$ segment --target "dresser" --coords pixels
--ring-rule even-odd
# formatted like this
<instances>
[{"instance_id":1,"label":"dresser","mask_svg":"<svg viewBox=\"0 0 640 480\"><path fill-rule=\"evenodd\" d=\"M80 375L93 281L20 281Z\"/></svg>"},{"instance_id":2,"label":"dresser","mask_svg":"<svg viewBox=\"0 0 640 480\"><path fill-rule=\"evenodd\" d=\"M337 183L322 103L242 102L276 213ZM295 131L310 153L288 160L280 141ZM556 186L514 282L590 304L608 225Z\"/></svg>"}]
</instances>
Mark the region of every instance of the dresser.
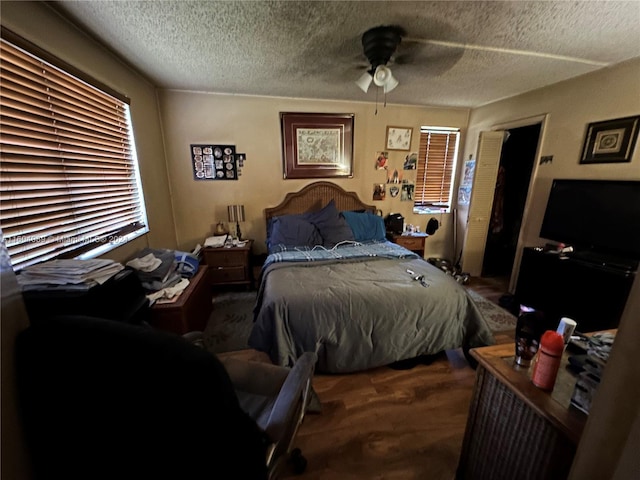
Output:
<instances>
[{"instance_id":1,"label":"dresser","mask_svg":"<svg viewBox=\"0 0 640 480\"><path fill-rule=\"evenodd\" d=\"M212 303L211 288L206 265L201 265L197 273L189 280L189 286L176 298L166 303L156 302L151 308L150 324L156 328L178 334L184 334L191 331L204 331L212 310Z\"/></svg>"},{"instance_id":2,"label":"dresser","mask_svg":"<svg viewBox=\"0 0 640 480\"><path fill-rule=\"evenodd\" d=\"M251 254L252 240L247 240L244 246L240 247L218 247L220 248L207 247L203 249L203 256L204 262L208 267L210 281L212 285L245 285L249 287L253 284L253 277L251 267Z\"/></svg>"},{"instance_id":3,"label":"dresser","mask_svg":"<svg viewBox=\"0 0 640 480\"><path fill-rule=\"evenodd\" d=\"M562 479L567 478L587 418L585 414L570 405L570 401L577 378L566 369L569 355L565 352L553 392L546 392L535 387L530 379L532 367L526 368L514 365L514 343L471 349L471 354L478 362L475 384L456 479L481 480L527 480Z\"/></svg>"}]
</instances>

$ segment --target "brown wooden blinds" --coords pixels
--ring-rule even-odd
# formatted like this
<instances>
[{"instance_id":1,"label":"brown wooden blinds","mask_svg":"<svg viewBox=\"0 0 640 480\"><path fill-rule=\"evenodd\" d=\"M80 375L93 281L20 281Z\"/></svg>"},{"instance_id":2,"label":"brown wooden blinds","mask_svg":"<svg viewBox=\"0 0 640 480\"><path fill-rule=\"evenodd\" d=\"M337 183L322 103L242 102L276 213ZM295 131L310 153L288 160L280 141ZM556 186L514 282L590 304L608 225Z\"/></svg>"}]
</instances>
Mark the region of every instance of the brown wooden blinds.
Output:
<instances>
[{"instance_id":1,"label":"brown wooden blinds","mask_svg":"<svg viewBox=\"0 0 640 480\"><path fill-rule=\"evenodd\" d=\"M0 224L14 268L19 269L36 262L58 257L73 257L90 250L123 241L123 236L144 227L145 217L139 185L127 103L104 92L3 39L0 43L0 107L1 111L0 160Z\"/></svg>"},{"instance_id":2,"label":"brown wooden blinds","mask_svg":"<svg viewBox=\"0 0 640 480\"><path fill-rule=\"evenodd\" d=\"M449 131L422 129L420 137L419 155L417 165L416 183L414 194L414 206L421 207L449 208L451 200L451 191L459 131Z\"/></svg>"}]
</instances>

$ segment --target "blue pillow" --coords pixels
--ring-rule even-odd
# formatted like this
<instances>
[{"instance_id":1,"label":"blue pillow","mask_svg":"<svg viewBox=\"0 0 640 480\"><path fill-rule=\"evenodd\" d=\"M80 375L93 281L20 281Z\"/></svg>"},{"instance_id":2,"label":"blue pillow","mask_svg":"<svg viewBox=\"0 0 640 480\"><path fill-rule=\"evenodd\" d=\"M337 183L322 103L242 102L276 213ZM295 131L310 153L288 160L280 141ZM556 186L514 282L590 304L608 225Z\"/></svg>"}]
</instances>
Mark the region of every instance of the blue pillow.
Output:
<instances>
[{"instance_id":1,"label":"blue pillow","mask_svg":"<svg viewBox=\"0 0 640 480\"><path fill-rule=\"evenodd\" d=\"M330 248L343 241L354 241L353 231L337 209L332 199L324 208L317 212L304 214L304 218L316 226L323 240L323 247Z\"/></svg>"},{"instance_id":2,"label":"blue pillow","mask_svg":"<svg viewBox=\"0 0 640 480\"><path fill-rule=\"evenodd\" d=\"M363 242L376 240L379 241L384 241L386 238L386 231L383 218L369 212L361 213L349 211L344 211L341 213L352 230L356 241Z\"/></svg>"},{"instance_id":3,"label":"blue pillow","mask_svg":"<svg viewBox=\"0 0 640 480\"><path fill-rule=\"evenodd\" d=\"M274 250L277 245L284 245L290 247L297 247L321 245L323 241L316 227L300 215L285 215L273 218L270 226L271 230L268 240L267 246L270 252Z\"/></svg>"}]
</instances>

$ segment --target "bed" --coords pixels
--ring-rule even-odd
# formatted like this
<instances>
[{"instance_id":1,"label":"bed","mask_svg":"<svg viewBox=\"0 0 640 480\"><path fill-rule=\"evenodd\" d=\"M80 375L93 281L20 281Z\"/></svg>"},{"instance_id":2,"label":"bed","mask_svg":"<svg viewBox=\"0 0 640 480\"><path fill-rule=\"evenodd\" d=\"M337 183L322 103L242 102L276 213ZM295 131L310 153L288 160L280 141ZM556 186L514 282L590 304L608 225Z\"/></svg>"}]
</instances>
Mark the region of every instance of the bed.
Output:
<instances>
[{"instance_id":1,"label":"bed","mask_svg":"<svg viewBox=\"0 0 640 480\"><path fill-rule=\"evenodd\" d=\"M413 252L386 240L383 220L376 212L376 207L362 202L354 192L348 192L332 182L320 181L307 185L298 192L288 193L278 206L265 209L268 255L261 272L249 346L268 354L276 365L291 366L304 351L315 351L318 355L317 372L345 373L365 370L421 356L461 347L466 349L494 344L494 338L482 315L463 286Z\"/></svg>"}]
</instances>

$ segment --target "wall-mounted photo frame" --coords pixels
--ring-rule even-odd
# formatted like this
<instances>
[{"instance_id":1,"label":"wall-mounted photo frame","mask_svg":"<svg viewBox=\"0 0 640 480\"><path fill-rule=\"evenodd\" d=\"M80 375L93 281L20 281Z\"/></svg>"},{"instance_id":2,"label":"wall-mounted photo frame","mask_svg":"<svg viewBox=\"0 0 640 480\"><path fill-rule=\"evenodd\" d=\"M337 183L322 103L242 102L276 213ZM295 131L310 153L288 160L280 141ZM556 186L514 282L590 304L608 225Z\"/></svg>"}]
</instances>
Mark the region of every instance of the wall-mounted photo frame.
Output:
<instances>
[{"instance_id":1,"label":"wall-mounted photo frame","mask_svg":"<svg viewBox=\"0 0 640 480\"><path fill-rule=\"evenodd\" d=\"M640 116L632 116L622 118L591 123L587 127L584 144L579 164L612 163L630 162L633 153L637 138L640 121Z\"/></svg>"},{"instance_id":2,"label":"wall-mounted photo frame","mask_svg":"<svg viewBox=\"0 0 640 480\"><path fill-rule=\"evenodd\" d=\"M412 133L413 128L409 127L387 126L386 139L386 150L402 150L406 151L410 150Z\"/></svg>"},{"instance_id":3,"label":"wall-mounted photo frame","mask_svg":"<svg viewBox=\"0 0 640 480\"><path fill-rule=\"evenodd\" d=\"M236 158L235 145L197 144L191 144L190 149L194 180L238 180L239 173Z\"/></svg>"},{"instance_id":4,"label":"wall-mounted photo frame","mask_svg":"<svg viewBox=\"0 0 640 480\"><path fill-rule=\"evenodd\" d=\"M281 112L282 143L283 153L283 175L285 179L353 177L353 152L354 114L337 114Z\"/></svg>"}]
</instances>

